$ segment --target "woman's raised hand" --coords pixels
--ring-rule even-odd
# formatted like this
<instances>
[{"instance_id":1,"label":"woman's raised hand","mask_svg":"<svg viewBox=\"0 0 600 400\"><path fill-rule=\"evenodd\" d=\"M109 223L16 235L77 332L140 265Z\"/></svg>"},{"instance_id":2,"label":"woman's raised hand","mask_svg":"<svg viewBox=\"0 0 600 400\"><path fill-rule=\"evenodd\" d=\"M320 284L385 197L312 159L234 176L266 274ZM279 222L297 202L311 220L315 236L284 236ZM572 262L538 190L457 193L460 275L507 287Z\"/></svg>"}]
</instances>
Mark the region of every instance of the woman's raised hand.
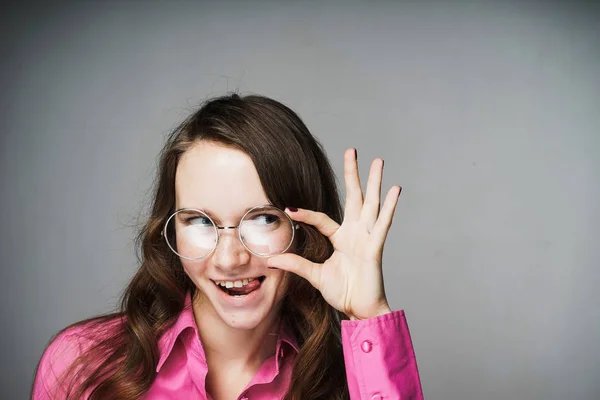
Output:
<instances>
[{"instance_id":1,"label":"woman's raised hand","mask_svg":"<svg viewBox=\"0 0 600 400\"><path fill-rule=\"evenodd\" d=\"M334 253L322 264L312 262L293 253L286 253L269 259L267 265L295 273L308 280L314 287L318 289L329 304L352 319L365 319L391 312L385 294L382 269L382 255L385 241L390 227L401 190L401 186L391 186L380 209L380 197L383 168L383 159L376 159L372 162L364 199L359 178L356 149L347 149L344 156L344 177L346 189L346 199L344 220L340 225L323 213L302 209L295 211L285 209L293 220L313 225L332 242Z\"/></svg>"}]
</instances>

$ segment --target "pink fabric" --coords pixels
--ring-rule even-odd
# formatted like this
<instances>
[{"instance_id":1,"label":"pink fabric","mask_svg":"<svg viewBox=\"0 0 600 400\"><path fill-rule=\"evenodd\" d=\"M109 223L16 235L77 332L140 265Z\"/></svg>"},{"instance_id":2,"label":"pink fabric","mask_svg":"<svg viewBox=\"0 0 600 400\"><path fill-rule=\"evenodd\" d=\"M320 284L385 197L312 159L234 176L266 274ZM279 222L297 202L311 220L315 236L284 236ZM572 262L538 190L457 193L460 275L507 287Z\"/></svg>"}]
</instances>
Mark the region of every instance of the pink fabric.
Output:
<instances>
[{"instance_id":1,"label":"pink fabric","mask_svg":"<svg viewBox=\"0 0 600 400\"><path fill-rule=\"evenodd\" d=\"M403 311L396 311L389 314L361 321L342 321L342 341L350 398L371 400L390 399L423 399L415 357L408 328ZM210 399L205 388L205 379L208 370L202 345L199 339L191 304L191 297L188 293L185 306L176 322L159 340L160 359L156 369L158 375L143 399ZM59 382L60 374L93 342L81 334L81 327L64 331L48 346L41 359L35 380L32 399L65 399L64 382ZM298 350L296 340L286 327L281 328L275 354L265 361L255 376L239 396L239 400L258 400L283 399L290 382L294 360Z\"/></svg>"}]
</instances>

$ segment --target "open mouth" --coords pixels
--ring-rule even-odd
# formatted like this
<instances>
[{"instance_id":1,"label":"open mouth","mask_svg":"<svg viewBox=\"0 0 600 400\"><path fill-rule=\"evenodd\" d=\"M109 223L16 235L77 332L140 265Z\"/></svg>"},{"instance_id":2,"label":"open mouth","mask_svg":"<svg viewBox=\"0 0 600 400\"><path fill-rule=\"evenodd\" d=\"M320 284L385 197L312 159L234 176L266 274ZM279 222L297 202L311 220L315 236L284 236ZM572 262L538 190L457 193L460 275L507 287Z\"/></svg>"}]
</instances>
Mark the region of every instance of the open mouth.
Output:
<instances>
[{"instance_id":1,"label":"open mouth","mask_svg":"<svg viewBox=\"0 0 600 400\"><path fill-rule=\"evenodd\" d=\"M261 276L257 278L246 279L239 281L213 281L214 284L222 291L231 296L244 296L249 294L254 291L259 289L266 277L265 276Z\"/></svg>"}]
</instances>

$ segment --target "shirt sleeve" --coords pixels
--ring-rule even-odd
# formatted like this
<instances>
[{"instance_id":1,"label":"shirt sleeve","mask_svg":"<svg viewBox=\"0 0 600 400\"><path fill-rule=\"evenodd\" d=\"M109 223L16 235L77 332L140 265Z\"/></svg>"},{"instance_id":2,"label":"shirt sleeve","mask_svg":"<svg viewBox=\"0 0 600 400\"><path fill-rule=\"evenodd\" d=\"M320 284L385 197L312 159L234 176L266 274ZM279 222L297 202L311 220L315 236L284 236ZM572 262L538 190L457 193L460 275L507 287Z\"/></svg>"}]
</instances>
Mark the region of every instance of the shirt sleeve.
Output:
<instances>
[{"instance_id":1,"label":"shirt sleeve","mask_svg":"<svg viewBox=\"0 0 600 400\"><path fill-rule=\"evenodd\" d=\"M351 400L423 400L423 395L415 355L406 319L403 311L395 311L387 314L365 320L347 321L342 321L342 340L345 364L349 390Z\"/></svg>"}]
</instances>

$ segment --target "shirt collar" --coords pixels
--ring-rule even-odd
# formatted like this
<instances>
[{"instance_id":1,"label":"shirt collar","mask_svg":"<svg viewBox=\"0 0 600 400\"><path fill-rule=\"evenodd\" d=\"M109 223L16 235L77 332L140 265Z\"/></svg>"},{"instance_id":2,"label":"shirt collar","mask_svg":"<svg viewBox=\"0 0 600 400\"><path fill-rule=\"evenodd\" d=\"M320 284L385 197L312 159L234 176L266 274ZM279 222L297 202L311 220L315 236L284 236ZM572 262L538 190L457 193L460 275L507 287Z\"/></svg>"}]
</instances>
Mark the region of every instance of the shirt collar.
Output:
<instances>
[{"instance_id":1,"label":"shirt collar","mask_svg":"<svg viewBox=\"0 0 600 400\"><path fill-rule=\"evenodd\" d=\"M192 304L192 293L188 291L186 295L183 309L180 313L176 321L160 338L158 344L160 357L155 371L158 373L166 361L172 350L175 344L177 339L186 329L190 328L194 330L195 336L199 340L198 332L194 316ZM297 353L299 350L295 336L288 324L282 323L280 329L277 345L278 350L281 346L282 341L286 343Z\"/></svg>"}]
</instances>

